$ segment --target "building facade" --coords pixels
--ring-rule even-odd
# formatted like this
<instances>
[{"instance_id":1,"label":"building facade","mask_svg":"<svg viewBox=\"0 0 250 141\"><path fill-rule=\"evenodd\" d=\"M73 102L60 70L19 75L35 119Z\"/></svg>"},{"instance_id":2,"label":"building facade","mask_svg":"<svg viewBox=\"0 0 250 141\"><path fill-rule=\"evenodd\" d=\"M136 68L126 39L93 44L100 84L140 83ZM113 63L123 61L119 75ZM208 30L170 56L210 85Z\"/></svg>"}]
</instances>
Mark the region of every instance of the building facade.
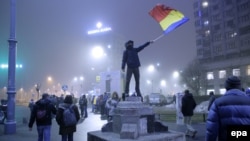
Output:
<instances>
[{"instance_id":1,"label":"building facade","mask_svg":"<svg viewBox=\"0 0 250 141\"><path fill-rule=\"evenodd\" d=\"M194 11L194 21L196 32L196 37L197 57L206 70L208 83L207 87L206 92L213 91L217 94L224 94L225 90L224 87L224 83L226 78L231 75L235 75L240 77L243 84L243 88L250 87L250 0L195 0L193 5Z\"/></svg>"}]
</instances>

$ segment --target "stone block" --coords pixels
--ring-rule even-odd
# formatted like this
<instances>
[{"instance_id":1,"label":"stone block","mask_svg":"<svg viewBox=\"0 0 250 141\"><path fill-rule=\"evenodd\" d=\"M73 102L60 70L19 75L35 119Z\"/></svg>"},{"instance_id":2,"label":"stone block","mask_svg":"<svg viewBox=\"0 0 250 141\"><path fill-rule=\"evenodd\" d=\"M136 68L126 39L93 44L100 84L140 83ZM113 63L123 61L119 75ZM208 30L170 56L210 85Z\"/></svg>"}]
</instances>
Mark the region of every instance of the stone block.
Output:
<instances>
[{"instance_id":1,"label":"stone block","mask_svg":"<svg viewBox=\"0 0 250 141\"><path fill-rule=\"evenodd\" d=\"M120 138L123 139L137 139L139 135L138 133L138 129L136 124L123 124L122 127L120 134Z\"/></svg>"},{"instance_id":2,"label":"stone block","mask_svg":"<svg viewBox=\"0 0 250 141\"><path fill-rule=\"evenodd\" d=\"M163 123L159 121L155 121L154 124L155 133L156 132L167 132L168 130L168 126L164 125Z\"/></svg>"},{"instance_id":3,"label":"stone block","mask_svg":"<svg viewBox=\"0 0 250 141\"><path fill-rule=\"evenodd\" d=\"M114 115L113 118L113 124L114 122L113 127L113 132L118 133L122 132L121 131L122 125L127 123L128 124L134 124L138 125L139 123L139 116L128 116L122 115L124 116L118 115Z\"/></svg>"},{"instance_id":4,"label":"stone block","mask_svg":"<svg viewBox=\"0 0 250 141\"><path fill-rule=\"evenodd\" d=\"M141 102L141 97L131 96L127 97L126 96L125 101L132 101Z\"/></svg>"},{"instance_id":5,"label":"stone block","mask_svg":"<svg viewBox=\"0 0 250 141\"><path fill-rule=\"evenodd\" d=\"M101 131L104 132L113 132L113 122L108 122L108 123L102 126Z\"/></svg>"},{"instance_id":6,"label":"stone block","mask_svg":"<svg viewBox=\"0 0 250 141\"><path fill-rule=\"evenodd\" d=\"M144 118L140 118L139 123L139 134L142 135L146 135L148 132L147 128L148 130L147 125L147 119L145 116Z\"/></svg>"}]
</instances>

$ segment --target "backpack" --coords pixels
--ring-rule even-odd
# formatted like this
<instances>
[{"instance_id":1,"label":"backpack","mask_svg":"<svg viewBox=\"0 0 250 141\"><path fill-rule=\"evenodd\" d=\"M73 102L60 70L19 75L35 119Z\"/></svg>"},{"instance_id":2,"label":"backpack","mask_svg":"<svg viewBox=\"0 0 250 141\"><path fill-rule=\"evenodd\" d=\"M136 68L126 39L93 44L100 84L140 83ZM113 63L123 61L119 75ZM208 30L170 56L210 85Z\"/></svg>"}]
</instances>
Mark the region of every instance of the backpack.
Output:
<instances>
[{"instance_id":1,"label":"backpack","mask_svg":"<svg viewBox=\"0 0 250 141\"><path fill-rule=\"evenodd\" d=\"M73 108L74 105L73 104L71 105L70 106L66 108L67 107L62 107L60 108L64 109L63 114L63 122L65 126L71 126L76 125L78 121L77 121L74 109Z\"/></svg>"},{"instance_id":2,"label":"backpack","mask_svg":"<svg viewBox=\"0 0 250 141\"><path fill-rule=\"evenodd\" d=\"M47 113L47 108L45 107L40 106L37 108L36 115L36 119L40 121L42 121L46 119L48 114Z\"/></svg>"}]
</instances>

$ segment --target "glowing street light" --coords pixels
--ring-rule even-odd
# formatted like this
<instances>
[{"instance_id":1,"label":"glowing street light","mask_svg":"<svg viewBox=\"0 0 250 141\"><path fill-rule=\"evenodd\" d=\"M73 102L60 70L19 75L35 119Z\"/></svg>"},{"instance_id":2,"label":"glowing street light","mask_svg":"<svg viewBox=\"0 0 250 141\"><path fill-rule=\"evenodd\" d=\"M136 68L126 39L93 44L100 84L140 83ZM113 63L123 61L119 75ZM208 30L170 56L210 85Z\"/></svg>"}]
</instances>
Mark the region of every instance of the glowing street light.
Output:
<instances>
[{"instance_id":1,"label":"glowing street light","mask_svg":"<svg viewBox=\"0 0 250 141\"><path fill-rule=\"evenodd\" d=\"M50 76L48 76L47 79L48 82L52 82L52 77Z\"/></svg>"},{"instance_id":2,"label":"glowing street light","mask_svg":"<svg viewBox=\"0 0 250 141\"><path fill-rule=\"evenodd\" d=\"M173 78L176 79L179 77L179 72L178 71L174 71L173 74Z\"/></svg>"},{"instance_id":3,"label":"glowing street light","mask_svg":"<svg viewBox=\"0 0 250 141\"><path fill-rule=\"evenodd\" d=\"M151 72L153 72L155 69L154 65L149 65L148 67L148 71Z\"/></svg>"},{"instance_id":4,"label":"glowing street light","mask_svg":"<svg viewBox=\"0 0 250 141\"><path fill-rule=\"evenodd\" d=\"M165 80L161 80L160 83L161 86L164 87L166 86L166 81Z\"/></svg>"},{"instance_id":5,"label":"glowing street light","mask_svg":"<svg viewBox=\"0 0 250 141\"><path fill-rule=\"evenodd\" d=\"M8 64L0 64L0 68L3 69L8 69ZM23 68L23 65L21 64L16 64L16 68L19 69Z\"/></svg>"},{"instance_id":6,"label":"glowing street light","mask_svg":"<svg viewBox=\"0 0 250 141\"><path fill-rule=\"evenodd\" d=\"M97 46L93 48L92 51L92 55L94 58L98 58L97 59L102 57L102 55L103 57L105 53L104 52L103 48L99 46Z\"/></svg>"}]
</instances>

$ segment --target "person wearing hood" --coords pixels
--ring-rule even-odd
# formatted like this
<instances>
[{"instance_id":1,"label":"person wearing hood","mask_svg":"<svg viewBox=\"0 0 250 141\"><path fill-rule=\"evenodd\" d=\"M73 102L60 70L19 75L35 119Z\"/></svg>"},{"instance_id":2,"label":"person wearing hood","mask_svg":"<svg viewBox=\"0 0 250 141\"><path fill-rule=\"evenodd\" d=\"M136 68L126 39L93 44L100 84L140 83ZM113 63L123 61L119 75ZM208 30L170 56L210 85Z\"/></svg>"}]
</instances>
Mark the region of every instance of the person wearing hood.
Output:
<instances>
[{"instance_id":1,"label":"person wearing hood","mask_svg":"<svg viewBox=\"0 0 250 141\"><path fill-rule=\"evenodd\" d=\"M139 67L141 66L138 54L141 51L146 47L152 43L153 43L153 41L149 41L140 46L136 48L134 48L134 42L131 40L130 40L126 42L125 45L126 50L124 50L122 60L122 64L121 68L123 72L125 72L125 68L127 64L126 76L125 87L125 95L126 97L129 96L129 88L130 82L132 75L134 75L135 83L135 90L138 97L141 97L142 102L143 101L142 96L140 90L140 81L139 83L140 76Z\"/></svg>"},{"instance_id":2,"label":"person wearing hood","mask_svg":"<svg viewBox=\"0 0 250 141\"><path fill-rule=\"evenodd\" d=\"M230 137L232 129L233 130L242 130L236 127L240 127L244 125L250 125L250 99L242 89L240 79L236 76L231 76L226 79L225 84L226 93L222 96L216 99L215 100L212 105L209 111L206 123L206 141L214 141L218 138L218 141L224 141L231 140L227 138Z\"/></svg>"},{"instance_id":3,"label":"person wearing hood","mask_svg":"<svg viewBox=\"0 0 250 141\"><path fill-rule=\"evenodd\" d=\"M50 141L50 136L52 121L52 114L56 114L56 109L55 107L48 98L49 96L49 94L45 93L42 95L42 99L38 100L35 104L33 108L31 113L29 122L28 126L30 131L32 131L32 128L35 121L36 121L38 136L38 141Z\"/></svg>"},{"instance_id":4,"label":"person wearing hood","mask_svg":"<svg viewBox=\"0 0 250 141\"><path fill-rule=\"evenodd\" d=\"M60 104L56 115L56 120L59 126L59 133L61 136L62 141L73 141L73 135L75 131L76 133L76 127L77 123L73 125L65 125L64 110L68 109L66 108L71 108L71 105L74 112L70 114L76 114L74 115L77 121L79 121L80 117L80 114L78 110L78 106L74 104L73 100L73 96L71 95L66 95L66 96L63 103Z\"/></svg>"},{"instance_id":5,"label":"person wearing hood","mask_svg":"<svg viewBox=\"0 0 250 141\"><path fill-rule=\"evenodd\" d=\"M191 125L191 119L194 113L195 112L193 112L196 106L196 103L194 99L192 94L188 91L190 90L185 90L184 93L184 97L183 95L182 101L181 110L184 117L184 124L185 124L187 129L186 131L186 135L188 136L192 136L194 138L197 132Z\"/></svg>"},{"instance_id":6,"label":"person wearing hood","mask_svg":"<svg viewBox=\"0 0 250 141\"><path fill-rule=\"evenodd\" d=\"M216 98L215 99L214 92L212 90L209 94L210 98L209 98L208 111L210 110L211 106Z\"/></svg>"}]
</instances>

